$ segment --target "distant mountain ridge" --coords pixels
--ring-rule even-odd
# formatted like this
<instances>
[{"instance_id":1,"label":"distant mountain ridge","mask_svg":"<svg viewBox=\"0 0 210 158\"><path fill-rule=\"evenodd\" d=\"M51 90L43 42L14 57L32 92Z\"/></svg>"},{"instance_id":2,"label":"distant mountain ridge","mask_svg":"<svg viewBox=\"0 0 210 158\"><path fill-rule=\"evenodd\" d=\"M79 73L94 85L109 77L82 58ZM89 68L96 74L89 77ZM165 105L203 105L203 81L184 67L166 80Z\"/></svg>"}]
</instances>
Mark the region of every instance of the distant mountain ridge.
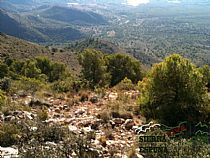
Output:
<instances>
[{"instance_id":1,"label":"distant mountain ridge","mask_svg":"<svg viewBox=\"0 0 210 158\"><path fill-rule=\"evenodd\" d=\"M0 21L3 21L0 24L0 32L1 32L14 36L24 39L26 39L32 41L37 41L44 42L44 38L39 34L32 29L26 26L25 26L12 17L6 12L4 10L0 9Z\"/></svg>"},{"instance_id":2,"label":"distant mountain ridge","mask_svg":"<svg viewBox=\"0 0 210 158\"><path fill-rule=\"evenodd\" d=\"M41 13L40 16L47 18L64 22L67 22L72 24L89 25L96 25L107 24L107 22L104 17L100 15L93 12L80 10L78 9L66 7L54 6L50 8Z\"/></svg>"},{"instance_id":3,"label":"distant mountain ridge","mask_svg":"<svg viewBox=\"0 0 210 158\"><path fill-rule=\"evenodd\" d=\"M36 2L33 0L6 0L9 2L15 4L30 4Z\"/></svg>"},{"instance_id":4,"label":"distant mountain ridge","mask_svg":"<svg viewBox=\"0 0 210 158\"><path fill-rule=\"evenodd\" d=\"M0 9L0 21L4 21L0 23L0 32L2 32L16 37L34 42L41 43L49 42L51 41L58 42L76 40L82 38L84 35L78 30L77 30L70 26L66 25L61 25L58 23L47 23L47 20L41 19L37 17L31 16L21 16L17 14L9 13L7 11ZM53 25L57 25L56 27Z\"/></svg>"},{"instance_id":5,"label":"distant mountain ridge","mask_svg":"<svg viewBox=\"0 0 210 158\"><path fill-rule=\"evenodd\" d=\"M4 21L0 23L0 31L9 35L34 42L41 43L61 43L70 41L74 40L78 40L86 36L85 34L79 30L78 26L86 26L103 25L108 23L105 17L101 15L91 11L61 6L41 5L36 5L42 1L38 1L29 0L31 1L23 0L18 1L12 0L6 1L0 1L0 21Z\"/></svg>"}]
</instances>

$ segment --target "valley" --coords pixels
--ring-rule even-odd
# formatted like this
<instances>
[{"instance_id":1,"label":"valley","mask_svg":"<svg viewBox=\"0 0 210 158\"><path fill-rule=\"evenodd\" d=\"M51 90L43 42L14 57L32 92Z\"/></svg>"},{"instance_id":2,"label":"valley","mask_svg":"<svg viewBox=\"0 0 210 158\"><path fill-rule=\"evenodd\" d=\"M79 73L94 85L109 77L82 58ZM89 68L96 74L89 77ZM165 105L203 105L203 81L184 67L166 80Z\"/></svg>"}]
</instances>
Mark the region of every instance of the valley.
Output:
<instances>
[{"instance_id":1,"label":"valley","mask_svg":"<svg viewBox=\"0 0 210 158\"><path fill-rule=\"evenodd\" d=\"M175 3L168 2L158 3L155 1L135 7L123 5L122 1L119 8L110 3L97 2L92 4L84 1L84 2L75 1L68 4L69 8L63 7L69 2L65 1L58 4L56 1L50 5L46 5L48 1L44 2L38 1L35 4L33 1L33 9L29 9L28 11L13 11L13 9L7 9L6 4L9 5L9 2L0 2L5 3L3 8L7 11L1 11L1 20L7 15L7 19L0 27L0 31L7 33L14 36L42 44L47 45L59 45L63 43L74 43L86 38L98 38L110 42L123 49L128 53L139 59L144 64L148 66L161 60L168 55L173 53L177 53L189 58L195 63L200 66L206 63L210 63L209 51L210 45L209 33L210 29L208 20L210 15L210 7L208 1L201 1L197 4L193 1L189 2ZM12 4L18 9L19 4ZM23 5L28 6L29 1ZM112 3L120 3L114 1Z\"/></svg>"}]
</instances>

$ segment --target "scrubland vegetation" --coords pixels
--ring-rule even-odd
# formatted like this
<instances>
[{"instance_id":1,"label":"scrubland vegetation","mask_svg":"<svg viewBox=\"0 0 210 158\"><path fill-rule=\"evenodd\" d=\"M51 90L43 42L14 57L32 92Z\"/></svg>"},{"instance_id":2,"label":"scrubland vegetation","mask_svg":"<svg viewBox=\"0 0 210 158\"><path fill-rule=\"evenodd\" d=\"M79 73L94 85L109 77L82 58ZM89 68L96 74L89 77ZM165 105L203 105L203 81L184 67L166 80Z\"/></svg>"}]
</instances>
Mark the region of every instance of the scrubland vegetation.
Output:
<instances>
[{"instance_id":1,"label":"scrubland vegetation","mask_svg":"<svg viewBox=\"0 0 210 158\"><path fill-rule=\"evenodd\" d=\"M49 116L48 108L52 105L41 100L46 96L52 96L59 97L61 101L66 95L68 98L68 104L72 105L89 100L89 93L93 92L103 98L106 92L111 90L117 92L118 96L116 100L106 102L104 108L97 117L102 120L102 124L109 124L110 120L120 118L123 120L132 119L140 115L143 122L147 122L151 120L171 126L175 126L184 121L188 121L194 123L201 122L209 124L210 109L208 92L210 68L208 66L196 67L191 61L176 54L169 56L162 62L155 65L148 71L143 70L139 61L132 57L125 54L114 54L108 55L93 49L86 49L78 55L78 59L82 67L81 76L74 76L65 64L52 61L46 57L37 57L33 59L22 60L5 57L0 63L0 89L0 106L2 115L5 117L2 121L0 127L0 146L5 147L15 145L19 150L20 157L68 157L73 154L76 157L102 157L92 146L91 140L95 140L95 134L93 133L78 135L73 132L69 131L67 126L45 123ZM201 150L196 150L196 154L205 157L209 157L209 151L208 144L199 139L195 145L190 138L177 140L169 140L168 145L169 150L174 152L176 143L181 143L181 148L177 149L184 158L188 155L183 150L199 145ZM36 115L32 115L32 120L12 118L7 117L21 111L26 111L31 112L36 111ZM107 140L112 140L114 136L111 129L105 131L105 136L100 137L99 141L105 148ZM33 98L27 106L22 102L15 102L14 97L26 96L30 94ZM137 98L131 98L125 93L131 91L139 91ZM139 153L147 157L164 157L160 154L147 154ZM132 123L125 126L125 130L132 130ZM136 151L130 149L127 154L131 157ZM90 101L97 104L98 97L93 97ZM51 142L45 149L44 144ZM95 124L92 128L96 129L98 128ZM156 131L150 131L151 136ZM73 96L79 94L78 99ZM7 122L6 118L11 120Z\"/></svg>"}]
</instances>

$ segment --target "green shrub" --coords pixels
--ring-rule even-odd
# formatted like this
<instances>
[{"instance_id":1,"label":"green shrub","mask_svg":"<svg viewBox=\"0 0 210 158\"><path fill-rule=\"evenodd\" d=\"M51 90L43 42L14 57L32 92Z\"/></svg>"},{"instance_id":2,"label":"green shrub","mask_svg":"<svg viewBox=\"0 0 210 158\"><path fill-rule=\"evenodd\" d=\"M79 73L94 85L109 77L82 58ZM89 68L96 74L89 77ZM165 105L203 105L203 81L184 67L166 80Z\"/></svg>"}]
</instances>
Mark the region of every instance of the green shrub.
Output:
<instances>
[{"instance_id":1,"label":"green shrub","mask_svg":"<svg viewBox=\"0 0 210 158\"><path fill-rule=\"evenodd\" d=\"M25 60L24 66L22 68L22 75L23 75L29 78L34 78L38 79L41 74L41 70L40 69L36 67L36 62L32 60L27 60L26 62Z\"/></svg>"},{"instance_id":2,"label":"green shrub","mask_svg":"<svg viewBox=\"0 0 210 158\"><path fill-rule=\"evenodd\" d=\"M5 102L6 98L1 90L0 91L0 111L5 104Z\"/></svg>"},{"instance_id":3,"label":"green shrub","mask_svg":"<svg viewBox=\"0 0 210 158\"><path fill-rule=\"evenodd\" d=\"M41 143L33 139L30 143L30 141L21 148L20 149L20 155L21 157L34 158L38 157L57 158L72 157L73 152L75 154L77 154L73 157L86 158L98 158L99 156L98 152L92 148L91 147L90 140L89 142L86 138L86 136L82 137L70 132L68 132L64 140L56 145L47 145L47 147L45 146Z\"/></svg>"},{"instance_id":4,"label":"green shrub","mask_svg":"<svg viewBox=\"0 0 210 158\"><path fill-rule=\"evenodd\" d=\"M8 56L7 55L4 59L4 63L9 67L11 66L14 61L13 59L12 59Z\"/></svg>"},{"instance_id":5,"label":"green shrub","mask_svg":"<svg viewBox=\"0 0 210 158\"><path fill-rule=\"evenodd\" d=\"M25 77L38 79L42 81L47 81L52 82L60 80L64 78L70 74L66 67L63 63L55 62L54 62L50 60L46 57L38 57L35 59L28 59L24 61L20 60L12 60L9 67L10 73L14 78L17 78L17 76L25 76Z\"/></svg>"},{"instance_id":6,"label":"green shrub","mask_svg":"<svg viewBox=\"0 0 210 158\"><path fill-rule=\"evenodd\" d=\"M21 75L23 67L25 63L24 61L18 60L14 60L11 65L10 64L9 70L16 74Z\"/></svg>"},{"instance_id":7,"label":"green shrub","mask_svg":"<svg viewBox=\"0 0 210 158\"><path fill-rule=\"evenodd\" d=\"M49 82L58 81L56 80L63 79L65 77L66 73L67 69L66 71L66 66L64 64L56 62L54 62L51 66L51 70L48 77L49 78Z\"/></svg>"},{"instance_id":8,"label":"green shrub","mask_svg":"<svg viewBox=\"0 0 210 158\"><path fill-rule=\"evenodd\" d=\"M9 70L7 65L1 62L0 63L0 78L4 78L8 73Z\"/></svg>"},{"instance_id":9,"label":"green shrub","mask_svg":"<svg viewBox=\"0 0 210 158\"><path fill-rule=\"evenodd\" d=\"M73 84L73 78L69 77L64 80L55 81L53 84L52 88L56 91L59 92L68 92L73 91L73 86L74 82Z\"/></svg>"},{"instance_id":10,"label":"green shrub","mask_svg":"<svg viewBox=\"0 0 210 158\"><path fill-rule=\"evenodd\" d=\"M66 65L65 65L62 63L58 62L54 62L50 60L46 57L37 57L36 60L36 64L37 68L39 68L40 69L42 74L44 74L48 77L48 81L51 82L52 82L64 79L67 76L69 76L69 73L67 69Z\"/></svg>"},{"instance_id":11,"label":"green shrub","mask_svg":"<svg viewBox=\"0 0 210 158\"><path fill-rule=\"evenodd\" d=\"M207 117L204 112L207 106L208 102L208 98L206 86L206 82L204 81L203 76L198 70L189 60L185 59L178 55L175 54L168 57L162 62L158 64L153 67L150 73L140 84L141 95L139 101L141 111L146 118L158 119L162 123L171 126L176 125L180 122L185 121L195 122L200 121L205 121L206 117Z\"/></svg>"},{"instance_id":12,"label":"green shrub","mask_svg":"<svg viewBox=\"0 0 210 158\"><path fill-rule=\"evenodd\" d=\"M43 82L39 80L32 78L21 77L20 79L16 80L12 80L11 83L10 93L12 94L22 92L25 94L31 94L33 95L38 91L48 90L49 89L49 85L45 82Z\"/></svg>"},{"instance_id":13,"label":"green shrub","mask_svg":"<svg viewBox=\"0 0 210 158\"><path fill-rule=\"evenodd\" d=\"M37 57L36 60L36 66L42 71L40 72L48 76L49 76L49 74L51 70L51 64L52 64L50 60L48 59L50 58L44 57Z\"/></svg>"},{"instance_id":14,"label":"green shrub","mask_svg":"<svg viewBox=\"0 0 210 158\"><path fill-rule=\"evenodd\" d=\"M0 146L4 147L8 147L17 143L19 139L20 133L19 129L18 128L15 124L5 123L3 124L1 124L0 127Z\"/></svg>"},{"instance_id":15,"label":"green shrub","mask_svg":"<svg viewBox=\"0 0 210 158\"><path fill-rule=\"evenodd\" d=\"M45 124L41 125L38 128L37 135L37 139L41 142L48 142L46 141L52 142L56 142L56 143L63 140L65 134L62 128L57 125L43 125Z\"/></svg>"},{"instance_id":16,"label":"green shrub","mask_svg":"<svg viewBox=\"0 0 210 158\"><path fill-rule=\"evenodd\" d=\"M37 116L40 121L44 121L48 119L48 114L46 110L40 110L37 112Z\"/></svg>"},{"instance_id":17,"label":"green shrub","mask_svg":"<svg viewBox=\"0 0 210 158\"><path fill-rule=\"evenodd\" d=\"M107 122L111 119L111 115L109 111L108 113L107 109L105 112L105 110L103 111L100 113L99 113L97 117L100 119L102 119L104 123L109 123Z\"/></svg>"},{"instance_id":18,"label":"green shrub","mask_svg":"<svg viewBox=\"0 0 210 158\"><path fill-rule=\"evenodd\" d=\"M122 81L115 86L116 89L121 90L134 90L135 89L135 85L133 84L131 80L126 77L122 80Z\"/></svg>"},{"instance_id":19,"label":"green shrub","mask_svg":"<svg viewBox=\"0 0 210 158\"><path fill-rule=\"evenodd\" d=\"M203 78L206 83L206 87L207 85L209 92L210 90L210 69L208 65L204 65L203 67L199 68L199 70L202 74L204 77Z\"/></svg>"},{"instance_id":20,"label":"green shrub","mask_svg":"<svg viewBox=\"0 0 210 158\"><path fill-rule=\"evenodd\" d=\"M10 90L11 84L11 79L7 77L2 78L4 79L0 79L0 89L7 92Z\"/></svg>"},{"instance_id":21,"label":"green shrub","mask_svg":"<svg viewBox=\"0 0 210 158\"><path fill-rule=\"evenodd\" d=\"M79 61L83 69L82 70L82 74L84 79L85 79L90 82L89 83L90 88L94 89L96 87L101 87L109 84L110 75L107 72L106 60L104 55L102 52L94 50L95 49L85 49L80 55L79 57Z\"/></svg>"},{"instance_id":22,"label":"green shrub","mask_svg":"<svg viewBox=\"0 0 210 158\"><path fill-rule=\"evenodd\" d=\"M112 54L108 56L107 55L108 65L107 63L107 68L111 75L111 86L114 86L120 82L126 77L132 81L133 83L137 83L138 81L142 79L143 76L140 62L136 59L127 55L123 54Z\"/></svg>"}]
</instances>

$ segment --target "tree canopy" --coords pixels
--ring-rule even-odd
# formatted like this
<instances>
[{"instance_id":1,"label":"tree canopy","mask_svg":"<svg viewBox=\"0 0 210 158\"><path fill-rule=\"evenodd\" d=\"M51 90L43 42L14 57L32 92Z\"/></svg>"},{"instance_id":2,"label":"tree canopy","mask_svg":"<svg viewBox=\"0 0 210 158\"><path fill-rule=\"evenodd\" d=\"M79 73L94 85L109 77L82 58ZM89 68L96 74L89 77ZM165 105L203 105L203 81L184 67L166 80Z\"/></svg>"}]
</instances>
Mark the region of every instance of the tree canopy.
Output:
<instances>
[{"instance_id":1,"label":"tree canopy","mask_svg":"<svg viewBox=\"0 0 210 158\"><path fill-rule=\"evenodd\" d=\"M199 69L202 74L204 78L204 80L206 83L206 85L208 89L209 92L210 88L210 69L208 65L205 65L200 68Z\"/></svg>"},{"instance_id":2,"label":"tree canopy","mask_svg":"<svg viewBox=\"0 0 210 158\"><path fill-rule=\"evenodd\" d=\"M130 56L123 54L112 54L108 56L107 55L108 63L108 71L110 72L111 76L111 86L113 86L117 84L121 81L126 77L132 81L133 83L137 83L138 81L142 79L142 74L140 62L134 58Z\"/></svg>"},{"instance_id":3,"label":"tree canopy","mask_svg":"<svg viewBox=\"0 0 210 158\"><path fill-rule=\"evenodd\" d=\"M206 86L206 82L203 77L202 73L188 60L179 55L175 54L168 57L162 62L154 66L151 71L146 78L145 77L141 83L140 81L141 96L139 100L141 112L148 118L156 119L163 123L170 125L177 125L178 122L189 120L187 121L195 122L199 120L205 120L204 110L208 102L208 98Z\"/></svg>"},{"instance_id":4,"label":"tree canopy","mask_svg":"<svg viewBox=\"0 0 210 158\"><path fill-rule=\"evenodd\" d=\"M107 71L107 69L106 60L104 55L102 52L92 49L86 49L80 54L79 59L79 61L83 68L82 71L83 78L87 80L89 82L89 86L92 88L94 88L96 86L104 86L109 84L110 75L109 74Z\"/></svg>"},{"instance_id":5,"label":"tree canopy","mask_svg":"<svg viewBox=\"0 0 210 158\"><path fill-rule=\"evenodd\" d=\"M133 83L137 83L138 81L142 79L142 74L140 62L134 58L130 56L123 54L116 54L106 55L99 51L92 49L85 49L80 55L80 63L83 68L82 71L83 78L87 80L92 88L95 86L103 86L107 85L114 86L119 83L125 78L126 78L130 79Z\"/></svg>"}]
</instances>

